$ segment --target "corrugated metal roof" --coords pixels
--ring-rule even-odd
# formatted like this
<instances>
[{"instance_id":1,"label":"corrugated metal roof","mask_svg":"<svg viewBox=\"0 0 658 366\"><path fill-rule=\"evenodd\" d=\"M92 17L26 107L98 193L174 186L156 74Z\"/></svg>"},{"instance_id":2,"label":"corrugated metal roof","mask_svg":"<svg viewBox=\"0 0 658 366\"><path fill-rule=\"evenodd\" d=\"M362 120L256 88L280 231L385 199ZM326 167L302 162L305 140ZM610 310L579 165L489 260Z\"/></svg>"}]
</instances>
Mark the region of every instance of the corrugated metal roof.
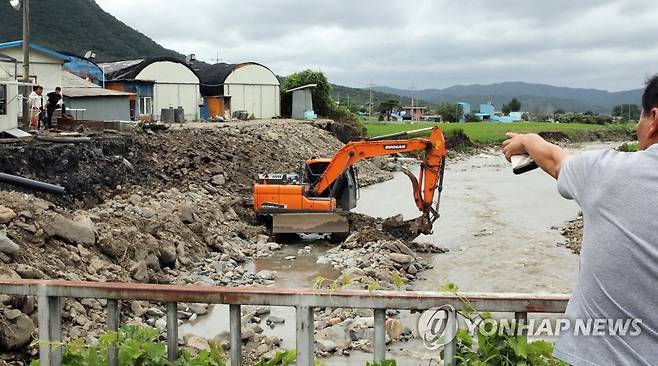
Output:
<instances>
[{"instance_id":1,"label":"corrugated metal roof","mask_svg":"<svg viewBox=\"0 0 658 366\"><path fill-rule=\"evenodd\" d=\"M317 87L317 84L308 84L303 86L302 86L292 89L286 91L286 93L294 92L295 91L304 89L313 88Z\"/></svg>"},{"instance_id":2,"label":"corrugated metal roof","mask_svg":"<svg viewBox=\"0 0 658 366\"><path fill-rule=\"evenodd\" d=\"M106 97L129 96L133 93L129 93L105 89L93 83L79 77L67 71L63 71L62 76L62 87L63 91L62 94L66 97L74 98L81 97L99 97L108 96Z\"/></svg>"},{"instance_id":3,"label":"corrugated metal roof","mask_svg":"<svg viewBox=\"0 0 658 366\"><path fill-rule=\"evenodd\" d=\"M209 65L196 70L201 82L201 92L202 96L215 96L224 94L224 84L229 75L238 68L248 65L255 65L263 67L271 72L269 68L261 64L254 62L247 62L238 64L218 63L213 65Z\"/></svg>"},{"instance_id":4,"label":"corrugated metal roof","mask_svg":"<svg viewBox=\"0 0 658 366\"><path fill-rule=\"evenodd\" d=\"M98 65L102 68L107 80L111 81L118 80L128 80L135 79L139 74L143 70L150 65L157 62L170 62L182 64L197 76L197 72L184 62L178 59L170 57L156 57L154 58L120 61L108 63L105 63Z\"/></svg>"}]
</instances>

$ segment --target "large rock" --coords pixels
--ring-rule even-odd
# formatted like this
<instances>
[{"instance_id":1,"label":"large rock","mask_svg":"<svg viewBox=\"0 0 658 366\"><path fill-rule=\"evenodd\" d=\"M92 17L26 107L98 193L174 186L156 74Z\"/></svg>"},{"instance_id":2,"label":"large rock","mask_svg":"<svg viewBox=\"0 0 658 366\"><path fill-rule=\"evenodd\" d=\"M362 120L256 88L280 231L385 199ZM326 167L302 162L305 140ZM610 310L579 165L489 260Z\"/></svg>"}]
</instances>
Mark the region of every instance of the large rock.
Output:
<instances>
[{"instance_id":1,"label":"large rock","mask_svg":"<svg viewBox=\"0 0 658 366\"><path fill-rule=\"evenodd\" d=\"M191 205L181 205L177 207L176 211L181 221L186 224L190 224L194 222L194 218L195 208Z\"/></svg>"},{"instance_id":2,"label":"large rock","mask_svg":"<svg viewBox=\"0 0 658 366\"><path fill-rule=\"evenodd\" d=\"M17 216L15 212L11 209L7 207L0 205L0 224L7 224L14 220Z\"/></svg>"},{"instance_id":3,"label":"large rock","mask_svg":"<svg viewBox=\"0 0 658 366\"><path fill-rule=\"evenodd\" d=\"M29 265L24 264L20 264L16 266L16 271L20 276L21 278L26 279L41 279L45 277L43 273L39 270Z\"/></svg>"},{"instance_id":4,"label":"large rock","mask_svg":"<svg viewBox=\"0 0 658 366\"><path fill-rule=\"evenodd\" d=\"M185 343L186 347L199 351L210 351L210 346L208 341L204 338L196 336L191 336L186 339Z\"/></svg>"},{"instance_id":5,"label":"large rock","mask_svg":"<svg viewBox=\"0 0 658 366\"><path fill-rule=\"evenodd\" d=\"M226 182L226 178L225 180L224 174L218 174L214 176L213 175L212 181L211 179L213 185L218 186L223 186Z\"/></svg>"},{"instance_id":6,"label":"large rock","mask_svg":"<svg viewBox=\"0 0 658 366\"><path fill-rule=\"evenodd\" d=\"M387 319L385 322L386 335L387 334L391 340L399 340L402 335L405 332L406 328L399 319Z\"/></svg>"},{"instance_id":7,"label":"large rock","mask_svg":"<svg viewBox=\"0 0 658 366\"><path fill-rule=\"evenodd\" d=\"M335 352L337 348L337 344L334 342L328 339L318 339L317 342L319 349L324 352Z\"/></svg>"},{"instance_id":8,"label":"large rock","mask_svg":"<svg viewBox=\"0 0 658 366\"><path fill-rule=\"evenodd\" d=\"M148 275L148 269L146 264L144 261L140 261L136 263L130 268L130 273L133 279L134 279L139 282L146 283L147 283L149 278Z\"/></svg>"},{"instance_id":9,"label":"large rock","mask_svg":"<svg viewBox=\"0 0 658 366\"><path fill-rule=\"evenodd\" d=\"M32 338L32 334L35 330L34 323L30 317L21 313L12 320L4 324L0 329L0 348L7 350L17 349L29 343Z\"/></svg>"},{"instance_id":10,"label":"large rock","mask_svg":"<svg viewBox=\"0 0 658 366\"><path fill-rule=\"evenodd\" d=\"M17 254L20 251L20 247L10 239L4 234L0 232L0 252L11 255Z\"/></svg>"},{"instance_id":11,"label":"large rock","mask_svg":"<svg viewBox=\"0 0 658 366\"><path fill-rule=\"evenodd\" d=\"M336 344L339 348L343 349L348 347L352 340L348 332L343 325L335 325L334 326L328 327L317 332L315 338L319 345L322 340L327 340L331 341Z\"/></svg>"},{"instance_id":12,"label":"large rock","mask_svg":"<svg viewBox=\"0 0 658 366\"><path fill-rule=\"evenodd\" d=\"M274 280L276 277L276 271L262 270L256 274L257 279L258 278L264 280Z\"/></svg>"},{"instance_id":13,"label":"large rock","mask_svg":"<svg viewBox=\"0 0 658 366\"><path fill-rule=\"evenodd\" d=\"M164 267L168 267L173 268L175 265L177 257L177 250L173 243L167 243L160 247L159 252L159 258L160 264Z\"/></svg>"},{"instance_id":14,"label":"large rock","mask_svg":"<svg viewBox=\"0 0 658 366\"><path fill-rule=\"evenodd\" d=\"M413 257L406 254L396 253L390 253L388 256L391 260L400 264L406 264L411 263L414 259Z\"/></svg>"},{"instance_id":15,"label":"large rock","mask_svg":"<svg viewBox=\"0 0 658 366\"><path fill-rule=\"evenodd\" d=\"M95 244L96 238L96 232L94 222L88 217L84 216L71 220L58 214L50 216L47 220L44 220L44 230L49 236L58 237L70 243L79 244L90 246Z\"/></svg>"}]
</instances>

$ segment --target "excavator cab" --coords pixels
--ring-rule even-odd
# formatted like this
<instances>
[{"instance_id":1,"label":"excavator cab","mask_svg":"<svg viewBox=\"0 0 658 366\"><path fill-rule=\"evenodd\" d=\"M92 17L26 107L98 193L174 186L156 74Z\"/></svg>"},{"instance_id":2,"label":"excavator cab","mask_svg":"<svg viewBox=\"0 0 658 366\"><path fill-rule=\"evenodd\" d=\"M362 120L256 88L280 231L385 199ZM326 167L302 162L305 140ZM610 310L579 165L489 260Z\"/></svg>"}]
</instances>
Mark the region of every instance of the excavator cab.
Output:
<instances>
[{"instance_id":1,"label":"excavator cab","mask_svg":"<svg viewBox=\"0 0 658 366\"><path fill-rule=\"evenodd\" d=\"M356 167L350 166L332 185L325 193L327 198L333 192L333 197L336 201L336 210L348 211L356 207L359 196L358 173ZM322 176L331 162L331 159L312 159L305 161L302 165L302 183L314 186ZM307 192L312 194L312 191Z\"/></svg>"}]
</instances>

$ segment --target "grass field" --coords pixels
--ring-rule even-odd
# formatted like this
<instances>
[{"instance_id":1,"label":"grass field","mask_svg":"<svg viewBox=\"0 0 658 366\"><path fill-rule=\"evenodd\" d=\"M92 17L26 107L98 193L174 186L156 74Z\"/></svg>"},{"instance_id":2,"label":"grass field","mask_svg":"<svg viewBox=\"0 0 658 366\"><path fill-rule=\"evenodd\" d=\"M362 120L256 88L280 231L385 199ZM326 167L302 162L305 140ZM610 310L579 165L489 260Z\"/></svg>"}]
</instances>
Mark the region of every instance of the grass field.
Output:
<instances>
[{"instance_id":1,"label":"grass field","mask_svg":"<svg viewBox=\"0 0 658 366\"><path fill-rule=\"evenodd\" d=\"M617 133L627 132L632 133L635 129L635 124L596 125L588 124L565 124L545 122L492 123L484 122L478 122L476 123L432 123L398 124L366 123L365 125L369 136L376 136L430 127L435 125L441 127L446 135L462 130L473 142L481 144L494 144L504 141L506 132L528 133L549 132L562 132L566 134L575 141L580 140L582 135L590 131L595 131Z\"/></svg>"}]
</instances>

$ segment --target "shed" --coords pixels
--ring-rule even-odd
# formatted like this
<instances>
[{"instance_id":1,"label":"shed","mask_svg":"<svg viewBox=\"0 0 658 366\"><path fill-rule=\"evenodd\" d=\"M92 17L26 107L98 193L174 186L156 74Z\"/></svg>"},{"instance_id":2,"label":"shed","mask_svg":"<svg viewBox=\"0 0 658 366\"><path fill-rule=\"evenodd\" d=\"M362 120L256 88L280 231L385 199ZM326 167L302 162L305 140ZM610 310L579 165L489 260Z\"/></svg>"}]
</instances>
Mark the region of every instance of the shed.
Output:
<instances>
[{"instance_id":1,"label":"shed","mask_svg":"<svg viewBox=\"0 0 658 366\"><path fill-rule=\"evenodd\" d=\"M201 93L205 100L211 98L220 99L225 106L230 97L230 107L233 112L244 111L256 118L266 119L280 116L280 83L275 74L268 67L252 62L235 64L220 63L200 68L198 72L201 79ZM219 104L217 114L225 115Z\"/></svg>"},{"instance_id":2,"label":"shed","mask_svg":"<svg viewBox=\"0 0 658 366\"><path fill-rule=\"evenodd\" d=\"M53 91L56 87L61 86L63 65L64 63L68 62L68 56L32 43L30 45L30 78L32 82L43 86L46 92ZM22 46L22 40L9 42L0 43L0 52L17 60L19 70L22 70L23 57Z\"/></svg>"},{"instance_id":3,"label":"shed","mask_svg":"<svg viewBox=\"0 0 658 366\"><path fill-rule=\"evenodd\" d=\"M105 89L91 82L81 78L69 72L65 71L63 74L62 92L66 107L72 109L85 109L84 115L86 120L107 121L116 120L125 121L130 120L130 101L131 93L122 92Z\"/></svg>"},{"instance_id":4,"label":"shed","mask_svg":"<svg viewBox=\"0 0 658 366\"><path fill-rule=\"evenodd\" d=\"M152 115L156 119L160 119L161 110L180 107L184 108L186 120L199 120L200 90L199 91L200 81L195 71L182 61L174 58L165 57L131 60L100 64L99 66L104 70L107 88L119 91L134 93L135 97L131 101L131 119L139 119L143 117Z\"/></svg>"},{"instance_id":5,"label":"shed","mask_svg":"<svg viewBox=\"0 0 658 366\"><path fill-rule=\"evenodd\" d=\"M305 112L313 112L312 94L313 88L317 87L317 84L309 84L303 86L286 91L286 93L292 93L292 112L291 117L294 119L305 119Z\"/></svg>"}]
</instances>

